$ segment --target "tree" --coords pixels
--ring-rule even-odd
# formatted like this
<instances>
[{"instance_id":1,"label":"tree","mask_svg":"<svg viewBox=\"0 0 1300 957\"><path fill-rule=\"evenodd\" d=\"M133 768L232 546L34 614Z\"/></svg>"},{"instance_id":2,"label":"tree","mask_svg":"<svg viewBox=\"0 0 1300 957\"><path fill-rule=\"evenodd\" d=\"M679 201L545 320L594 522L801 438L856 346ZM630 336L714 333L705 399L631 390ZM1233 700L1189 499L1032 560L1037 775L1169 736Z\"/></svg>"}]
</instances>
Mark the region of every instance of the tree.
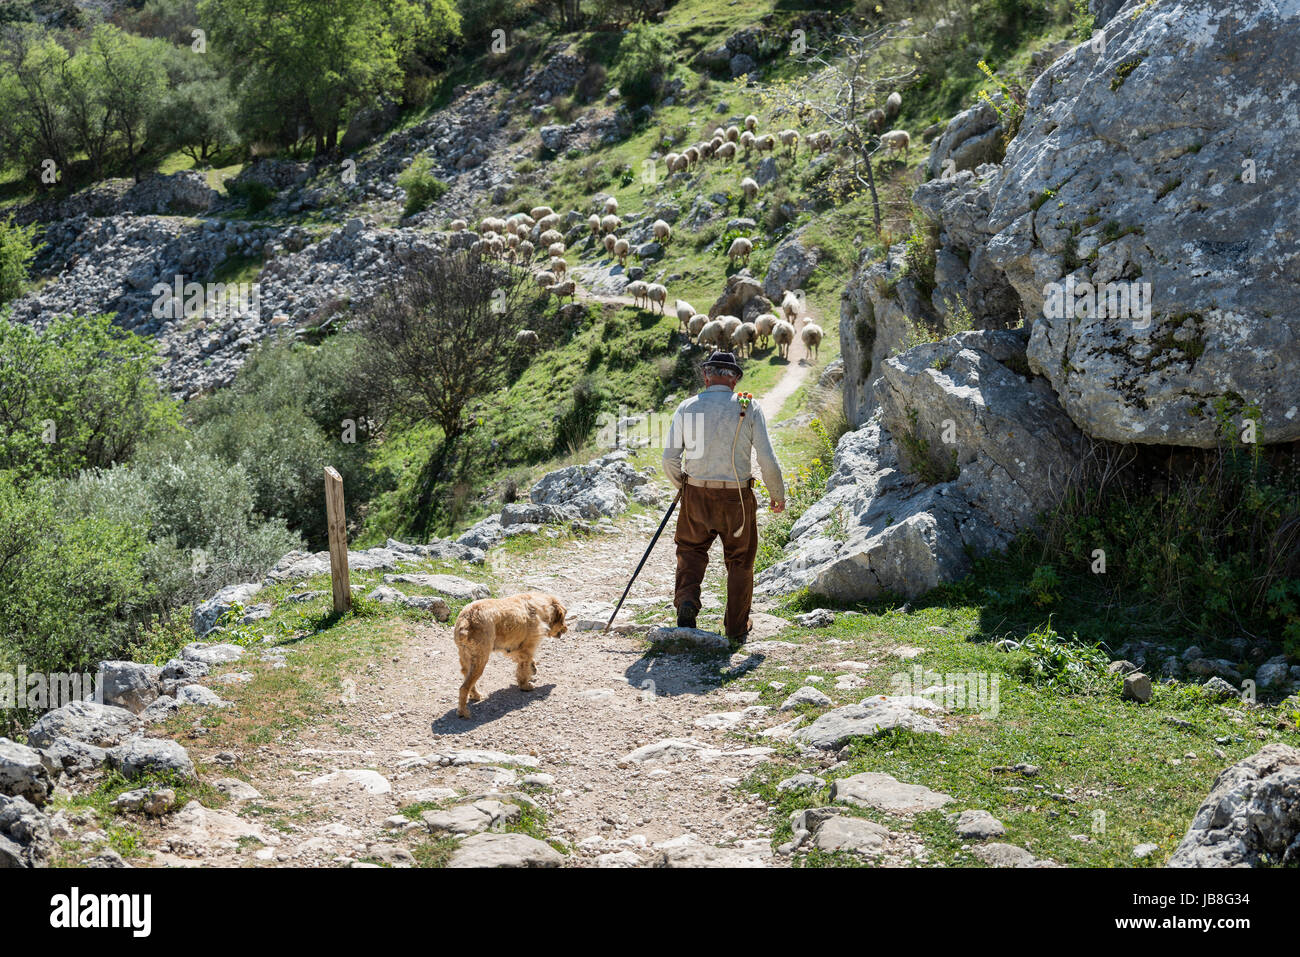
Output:
<instances>
[{"instance_id":1,"label":"tree","mask_svg":"<svg viewBox=\"0 0 1300 957\"><path fill-rule=\"evenodd\" d=\"M212 53L199 55L187 48L171 47L165 63L170 90L162 97L153 125L166 150L178 150L191 158L196 165L206 164L213 156L237 142L233 96L230 85L218 66L216 55Z\"/></svg>"},{"instance_id":2,"label":"tree","mask_svg":"<svg viewBox=\"0 0 1300 957\"><path fill-rule=\"evenodd\" d=\"M893 56L907 37L901 25L885 25L860 34L835 34L826 50L808 55L808 62L821 67L820 71L801 80L772 83L762 89L761 96L764 102L778 109L793 112L802 122L826 124L839 133L853 154L853 176L871 194L875 231L879 236L882 225L880 202L871 159L881 146L879 132L865 123L866 114L878 104L883 104L886 96L913 76L912 68L895 65Z\"/></svg>"},{"instance_id":3,"label":"tree","mask_svg":"<svg viewBox=\"0 0 1300 957\"><path fill-rule=\"evenodd\" d=\"M19 158L30 176L38 178L43 163L49 159L57 172L64 170L74 149L62 84L71 54L37 26L21 24L0 31L0 155ZM43 181L44 185L53 186L52 182Z\"/></svg>"},{"instance_id":4,"label":"tree","mask_svg":"<svg viewBox=\"0 0 1300 957\"><path fill-rule=\"evenodd\" d=\"M74 56L74 61L84 72L82 93L90 102L91 112L102 117L109 149L122 153L121 159L139 181L141 174L141 161L151 147L150 124L157 117L167 86L167 77L162 61L170 48L164 41L134 37L111 25L102 24L93 29L88 47Z\"/></svg>"}]
</instances>

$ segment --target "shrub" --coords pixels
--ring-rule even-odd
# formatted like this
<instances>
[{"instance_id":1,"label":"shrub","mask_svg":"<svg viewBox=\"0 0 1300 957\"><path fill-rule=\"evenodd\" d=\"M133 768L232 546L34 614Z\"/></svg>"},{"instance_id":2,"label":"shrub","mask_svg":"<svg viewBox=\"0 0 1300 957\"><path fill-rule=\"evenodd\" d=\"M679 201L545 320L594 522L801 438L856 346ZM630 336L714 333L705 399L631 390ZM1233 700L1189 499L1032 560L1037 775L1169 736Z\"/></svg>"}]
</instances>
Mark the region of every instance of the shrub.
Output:
<instances>
[{"instance_id":1,"label":"shrub","mask_svg":"<svg viewBox=\"0 0 1300 957\"><path fill-rule=\"evenodd\" d=\"M277 195L276 191L266 184L255 180L249 180L240 182L228 181L226 187L227 194L234 198L242 200L248 213L254 215L261 213L275 201Z\"/></svg>"},{"instance_id":2,"label":"shrub","mask_svg":"<svg viewBox=\"0 0 1300 957\"><path fill-rule=\"evenodd\" d=\"M433 160L428 154L421 153L412 162L397 178L397 185L407 193L403 216L410 216L426 209L449 190L449 184L433 175Z\"/></svg>"},{"instance_id":3,"label":"shrub","mask_svg":"<svg viewBox=\"0 0 1300 957\"><path fill-rule=\"evenodd\" d=\"M639 23L628 30L618 51L618 57L613 76L625 101L634 109L654 101L672 62L672 44L662 32L650 24Z\"/></svg>"},{"instance_id":4,"label":"shrub","mask_svg":"<svg viewBox=\"0 0 1300 957\"><path fill-rule=\"evenodd\" d=\"M0 305L21 296L28 277L28 267L39 249L39 245L33 243L36 225L24 227L14 225L11 217L7 222L0 222Z\"/></svg>"}]
</instances>

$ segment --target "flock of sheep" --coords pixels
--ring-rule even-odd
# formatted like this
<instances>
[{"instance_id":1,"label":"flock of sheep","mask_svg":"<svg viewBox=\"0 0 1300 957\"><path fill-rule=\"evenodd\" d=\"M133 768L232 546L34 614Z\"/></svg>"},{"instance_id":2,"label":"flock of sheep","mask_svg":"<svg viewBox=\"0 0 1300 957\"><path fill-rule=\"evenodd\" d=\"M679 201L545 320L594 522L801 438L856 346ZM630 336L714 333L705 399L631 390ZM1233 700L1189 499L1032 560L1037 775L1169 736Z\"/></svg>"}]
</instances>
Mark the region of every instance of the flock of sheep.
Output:
<instances>
[{"instance_id":1,"label":"flock of sheep","mask_svg":"<svg viewBox=\"0 0 1300 957\"><path fill-rule=\"evenodd\" d=\"M561 216L549 206L540 206L502 218L488 216L479 222L478 238L469 246L471 253L531 267L541 250L547 265L534 276L543 291L561 300L576 298L576 281L567 278L566 243L560 230ZM684 333L698 345L730 350L742 356L775 342L780 357L788 359L800 318L802 297L786 290L777 311L759 314L747 322L733 315L708 316L679 298L674 307ZM801 134L792 128L764 134L757 134L758 116L748 115L740 126L716 127L711 138L663 157L669 173L685 172L710 159L733 161L740 149L746 157L752 152L774 152L779 144L793 157L798 150ZM617 235L622 225L616 199L608 196L586 220L591 236L624 267L631 252L630 241ZM879 132L901 111L901 94L892 92L883 106L866 113L865 121L890 152L909 152L911 135L900 129ZM626 285L627 292L638 307L665 313L668 291L663 284L636 280ZM809 319L797 333L810 354L816 359L824 334L821 327ZM727 249L728 263L748 265L754 247L751 238L736 237ZM826 152L834 145L831 131L817 131L803 138L811 154ZM672 227L659 218L651 226L655 241L666 245L672 241ZM756 200L760 188L755 180L746 176L739 184L746 201ZM520 344L536 344L536 333L523 329L517 334ZM458 219L448 225L456 233L470 228L466 220Z\"/></svg>"}]
</instances>

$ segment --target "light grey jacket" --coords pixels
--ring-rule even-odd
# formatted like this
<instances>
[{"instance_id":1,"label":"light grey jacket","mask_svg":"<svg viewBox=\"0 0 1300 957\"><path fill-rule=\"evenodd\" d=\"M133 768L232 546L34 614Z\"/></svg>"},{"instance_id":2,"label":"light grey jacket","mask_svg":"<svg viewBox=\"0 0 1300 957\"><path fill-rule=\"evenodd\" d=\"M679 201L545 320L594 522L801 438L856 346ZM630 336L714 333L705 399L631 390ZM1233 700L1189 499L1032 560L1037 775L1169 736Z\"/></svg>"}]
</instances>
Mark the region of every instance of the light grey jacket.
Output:
<instances>
[{"instance_id":1,"label":"light grey jacket","mask_svg":"<svg viewBox=\"0 0 1300 957\"><path fill-rule=\"evenodd\" d=\"M744 481L751 477L751 458L756 454L763 481L772 499L784 501L785 491L782 474L768 435L764 414L756 401L752 402L741 420L741 407L731 389L722 385L715 385L682 402L674 413L663 453L663 470L676 488L682 487L684 474L700 480Z\"/></svg>"}]
</instances>

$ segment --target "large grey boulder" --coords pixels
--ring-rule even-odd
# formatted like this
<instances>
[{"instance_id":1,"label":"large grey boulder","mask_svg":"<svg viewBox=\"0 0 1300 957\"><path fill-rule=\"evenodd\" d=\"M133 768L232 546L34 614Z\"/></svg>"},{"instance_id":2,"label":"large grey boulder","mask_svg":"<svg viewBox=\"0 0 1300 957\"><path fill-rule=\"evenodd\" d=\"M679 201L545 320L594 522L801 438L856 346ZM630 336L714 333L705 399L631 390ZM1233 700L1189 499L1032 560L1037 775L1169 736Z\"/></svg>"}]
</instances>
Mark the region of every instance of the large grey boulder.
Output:
<instances>
[{"instance_id":1,"label":"large grey boulder","mask_svg":"<svg viewBox=\"0 0 1300 957\"><path fill-rule=\"evenodd\" d=\"M989 103L981 101L974 106L956 115L947 125L943 133L933 141L926 169L930 178L935 179L966 170L973 170L982 164L999 162L1003 151L1003 131L998 115Z\"/></svg>"},{"instance_id":2,"label":"large grey boulder","mask_svg":"<svg viewBox=\"0 0 1300 957\"><path fill-rule=\"evenodd\" d=\"M1256 754L1222 771L1217 777L1210 793L1199 808L1186 834L1168 861L1168 867L1246 867L1267 864L1300 864L1300 748L1279 744L1269 744Z\"/></svg>"},{"instance_id":3,"label":"large grey boulder","mask_svg":"<svg viewBox=\"0 0 1300 957\"><path fill-rule=\"evenodd\" d=\"M603 457L587 464L567 467L546 474L529 490L529 501L536 505L562 506L584 518L591 519L616 516L627 509L627 491L650 480L623 460Z\"/></svg>"},{"instance_id":4,"label":"large grey boulder","mask_svg":"<svg viewBox=\"0 0 1300 957\"><path fill-rule=\"evenodd\" d=\"M54 778L61 774L76 776L96 771L107 763L107 752L104 748L68 737L56 737L40 747L39 751L43 764Z\"/></svg>"},{"instance_id":5,"label":"large grey boulder","mask_svg":"<svg viewBox=\"0 0 1300 957\"><path fill-rule=\"evenodd\" d=\"M904 783L885 773L865 772L850 777L838 779L832 782L830 796L832 803L839 803L896 813L913 813L939 809L955 800L950 795L932 790L924 786Z\"/></svg>"},{"instance_id":6,"label":"large grey boulder","mask_svg":"<svg viewBox=\"0 0 1300 957\"><path fill-rule=\"evenodd\" d=\"M23 797L38 807L44 805L49 796L52 786L48 770L42 761L41 755L35 750L0 736L0 795Z\"/></svg>"},{"instance_id":7,"label":"large grey boulder","mask_svg":"<svg viewBox=\"0 0 1300 957\"><path fill-rule=\"evenodd\" d=\"M123 708L137 714L142 711L161 694L160 682L162 669L158 666L129 661L104 661L99 664L98 679L103 703Z\"/></svg>"},{"instance_id":8,"label":"large grey boulder","mask_svg":"<svg viewBox=\"0 0 1300 957\"><path fill-rule=\"evenodd\" d=\"M173 774L189 779L195 778L195 769L187 752L179 743L168 739L132 738L123 744L110 750L108 754L110 764L130 780L146 774Z\"/></svg>"},{"instance_id":9,"label":"large grey boulder","mask_svg":"<svg viewBox=\"0 0 1300 957\"><path fill-rule=\"evenodd\" d=\"M763 291L768 298L778 303L785 290L799 290L817 266L819 259L817 250L805 245L797 234L782 242L774 251L763 281Z\"/></svg>"},{"instance_id":10,"label":"large grey boulder","mask_svg":"<svg viewBox=\"0 0 1300 957\"><path fill-rule=\"evenodd\" d=\"M1259 408L1258 442L1285 442L1300 439L1300 405L1294 385L1300 375L1300 314L1292 308L1300 269L1300 216L1288 198L1300 190L1300 90L1293 83L1300 30L1300 0L1169 0L1131 6L1105 23L1102 42L1081 44L1060 58L1031 86L1022 127L1008 149L990 213L990 254L1020 295L1034 328L1028 351L1031 368L1049 379L1072 418L1089 435L1118 442L1211 447L1221 426L1216 403L1235 432L1247 407ZM1150 284L1150 316L1117 316L1119 303L1079 316L1049 308L1068 276L1077 282Z\"/></svg>"},{"instance_id":11,"label":"large grey boulder","mask_svg":"<svg viewBox=\"0 0 1300 957\"><path fill-rule=\"evenodd\" d=\"M490 593L489 587L481 582L475 582L456 576L444 574L398 574L384 576L385 584L408 584L430 588L454 600L468 602L488 597Z\"/></svg>"},{"instance_id":12,"label":"large grey boulder","mask_svg":"<svg viewBox=\"0 0 1300 957\"><path fill-rule=\"evenodd\" d=\"M464 839L452 856L447 866L452 868L557 867L563 862L563 856L544 842L523 834L515 833L479 833Z\"/></svg>"},{"instance_id":13,"label":"large grey boulder","mask_svg":"<svg viewBox=\"0 0 1300 957\"><path fill-rule=\"evenodd\" d=\"M112 747L140 728L141 722L137 716L124 709L91 701L76 701L46 713L27 732L29 744L39 749L52 745L60 737L102 748Z\"/></svg>"},{"instance_id":14,"label":"large grey boulder","mask_svg":"<svg viewBox=\"0 0 1300 957\"><path fill-rule=\"evenodd\" d=\"M255 595L261 591L263 585L251 582L226 586L218 591L217 594L196 606L192 615L192 625L196 636L201 639L212 630L223 616L237 605L247 605Z\"/></svg>"},{"instance_id":15,"label":"large grey boulder","mask_svg":"<svg viewBox=\"0 0 1300 957\"><path fill-rule=\"evenodd\" d=\"M823 714L807 727L795 732L792 738L795 742L824 750L837 750L856 737L870 737L885 731L899 728L925 733L939 733L943 729L937 722L896 701L887 699L883 701L869 700L861 704L845 706Z\"/></svg>"},{"instance_id":16,"label":"large grey boulder","mask_svg":"<svg viewBox=\"0 0 1300 957\"><path fill-rule=\"evenodd\" d=\"M973 559L999 550L1061 499L1084 451L1084 439L1060 407L1045 379L1023 376L1024 330L970 332L919 346L885 361L875 388L878 408L868 425L841 438L826 494L794 523L784 559L759 575L758 592L778 595L806 587L814 593L842 601L856 601L890 592L911 597L969 573Z\"/></svg>"},{"instance_id":17,"label":"large grey boulder","mask_svg":"<svg viewBox=\"0 0 1300 957\"><path fill-rule=\"evenodd\" d=\"M48 818L30 802L21 796L12 797L0 794L0 868L30 868L44 866L55 848L50 832Z\"/></svg>"}]
</instances>

